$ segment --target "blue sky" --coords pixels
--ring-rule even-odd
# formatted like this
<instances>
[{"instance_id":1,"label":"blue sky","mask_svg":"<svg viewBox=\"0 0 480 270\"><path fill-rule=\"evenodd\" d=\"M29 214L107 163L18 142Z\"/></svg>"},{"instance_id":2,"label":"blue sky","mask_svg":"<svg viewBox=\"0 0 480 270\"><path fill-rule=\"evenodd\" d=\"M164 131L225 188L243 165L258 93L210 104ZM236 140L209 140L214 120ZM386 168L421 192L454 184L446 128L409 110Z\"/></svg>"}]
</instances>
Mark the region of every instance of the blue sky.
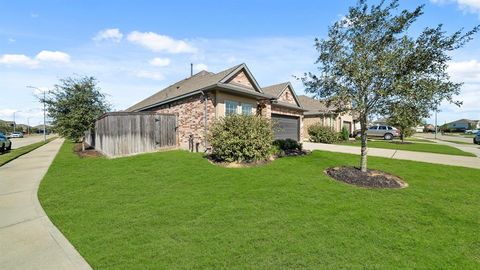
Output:
<instances>
[{"instance_id":1,"label":"blue sky","mask_svg":"<svg viewBox=\"0 0 480 270\"><path fill-rule=\"evenodd\" d=\"M0 0L0 76L1 88L0 119L11 120L15 110L18 123L40 124L42 120L41 106L34 97L36 91L25 87L31 85L44 89L51 88L61 78L74 75L93 75L99 80L99 84L116 110L120 110L189 75L191 62L195 63L195 72L204 69L215 72L243 62L247 64L261 86L291 80L298 94L303 94L303 86L292 77L315 69L314 61L317 55L312 43L315 37L324 38L329 25L341 18L355 1L201 1L16 1ZM439 118L440 123L461 118L480 119L480 36L476 35L474 41L452 55L449 71L454 80L466 82L458 99L465 101L461 108L446 104L442 106ZM480 0L428 0L422 1L402 1L402 7L411 8L419 4L426 4L425 13L412 29L412 35L427 26L443 23L446 30L451 32L463 27L469 29L480 22Z\"/></svg>"}]
</instances>

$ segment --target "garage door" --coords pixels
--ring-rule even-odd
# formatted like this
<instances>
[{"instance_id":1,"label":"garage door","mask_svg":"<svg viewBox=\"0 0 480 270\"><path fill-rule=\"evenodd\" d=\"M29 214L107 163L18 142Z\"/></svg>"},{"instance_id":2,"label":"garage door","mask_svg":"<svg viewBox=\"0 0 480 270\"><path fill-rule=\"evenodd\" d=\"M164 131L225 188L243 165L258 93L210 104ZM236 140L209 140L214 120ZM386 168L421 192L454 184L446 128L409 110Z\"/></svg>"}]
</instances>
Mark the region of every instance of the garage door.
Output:
<instances>
[{"instance_id":1,"label":"garage door","mask_svg":"<svg viewBox=\"0 0 480 270\"><path fill-rule=\"evenodd\" d=\"M288 116L282 115L272 114L272 120L276 123L276 127L274 132L275 138L276 139L286 139L288 138L293 139L299 141L299 136L300 126L299 119L298 117Z\"/></svg>"}]
</instances>

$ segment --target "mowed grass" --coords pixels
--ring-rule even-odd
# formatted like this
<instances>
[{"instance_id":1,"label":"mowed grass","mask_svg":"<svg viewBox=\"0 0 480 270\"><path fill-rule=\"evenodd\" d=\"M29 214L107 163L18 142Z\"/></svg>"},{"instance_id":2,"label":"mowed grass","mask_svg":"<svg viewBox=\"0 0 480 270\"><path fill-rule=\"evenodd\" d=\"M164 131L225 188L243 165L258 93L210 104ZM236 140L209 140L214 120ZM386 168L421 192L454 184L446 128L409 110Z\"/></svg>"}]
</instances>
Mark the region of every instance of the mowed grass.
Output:
<instances>
[{"instance_id":1,"label":"mowed grass","mask_svg":"<svg viewBox=\"0 0 480 270\"><path fill-rule=\"evenodd\" d=\"M1 166L11 161L40 147L56 138L57 137L53 138L49 138L46 142L43 141L35 143L14 149L11 150L2 154L0 154L0 166Z\"/></svg>"},{"instance_id":2,"label":"mowed grass","mask_svg":"<svg viewBox=\"0 0 480 270\"><path fill-rule=\"evenodd\" d=\"M451 146L433 143L412 142L404 144L397 143L391 141L368 141L367 146L373 148L382 148L387 149L402 150L420 152L426 152L431 153L453 155L464 156L468 156L475 157L475 155L471 153L463 151L457 148ZM361 141L357 140L353 141L343 142L337 143L342 145L361 146Z\"/></svg>"},{"instance_id":3,"label":"mowed grass","mask_svg":"<svg viewBox=\"0 0 480 270\"><path fill-rule=\"evenodd\" d=\"M91 265L95 269L480 269L480 181L478 177L480 170L370 157L368 166L401 176L410 186L404 189L364 189L331 180L322 172L328 167L357 164L358 156L316 151L307 156L283 158L266 165L252 168L230 169L212 165L199 154L177 151L148 154L116 159L94 158L79 158L72 151L73 144L65 143L42 182L39 191L40 200L49 217Z\"/></svg>"}]
</instances>

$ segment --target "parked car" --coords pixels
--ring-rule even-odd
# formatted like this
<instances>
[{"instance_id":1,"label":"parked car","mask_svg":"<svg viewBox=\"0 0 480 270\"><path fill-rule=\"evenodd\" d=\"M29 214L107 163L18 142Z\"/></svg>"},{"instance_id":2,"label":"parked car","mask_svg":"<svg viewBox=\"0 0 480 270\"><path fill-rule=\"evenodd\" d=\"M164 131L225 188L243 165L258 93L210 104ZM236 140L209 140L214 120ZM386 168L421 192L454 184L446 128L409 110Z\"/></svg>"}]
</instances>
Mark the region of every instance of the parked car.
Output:
<instances>
[{"instance_id":1,"label":"parked car","mask_svg":"<svg viewBox=\"0 0 480 270\"><path fill-rule=\"evenodd\" d=\"M12 144L10 140L4 135L0 135L0 153L5 153L3 152L9 151L11 150Z\"/></svg>"},{"instance_id":2,"label":"parked car","mask_svg":"<svg viewBox=\"0 0 480 270\"><path fill-rule=\"evenodd\" d=\"M476 129L478 130L465 130L465 132L463 133L468 134L478 134L480 131L480 130Z\"/></svg>"},{"instance_id":3,"label":"parked car","mask_svg":"<svg viewBox=\"0 0 480 270\"><path fill-rule=\"evenodd\" d=\"M473 139L473 143L476 144L480 144L480 132L477 132L475 137Z\"/></svg>"},{"instance_id":4,"label":"parked car","mask_svg":"<svg viewBox=\"0 0 480 270\"><path fill-rule=\"evenodd\" d=\"M10 138L23 138L24 136L22 132L13 132L10 134Z\"/></svg>"},{"instance_id":5,"label":"parked car","mask_svg":"<svg viewBox=\"0 0 480 270\"><path fill-rule=\"evenodd\" d=\"M367 136L370 137L382 137L386 140L391 140L395 137L399 137L399 130L394 127L383 125L374 125L376 126L372 126L368 127L367 132ZM360 137L361 135L361 130L357 130L353 133L355 137Z\"/></svg>"}]
</instances>

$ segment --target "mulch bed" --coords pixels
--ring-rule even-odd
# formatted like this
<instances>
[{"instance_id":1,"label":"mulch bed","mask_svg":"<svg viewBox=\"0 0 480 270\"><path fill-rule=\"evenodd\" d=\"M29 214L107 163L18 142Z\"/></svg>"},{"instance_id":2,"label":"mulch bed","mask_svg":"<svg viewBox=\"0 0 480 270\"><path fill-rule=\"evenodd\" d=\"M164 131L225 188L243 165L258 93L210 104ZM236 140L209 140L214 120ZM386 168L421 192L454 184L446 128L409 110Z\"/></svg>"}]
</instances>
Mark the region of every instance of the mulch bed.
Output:
<instances>
[{"instance_id":1,"label":"mulch bed","mask_svg":"<svg viewBox=\"0 0 480 270\"><path fill-rule=\"evenodd\" d=\"M207 155L205 156L209 162L215 165L228 168L244 168L260 166L271 163L273 161L279 158L293 156L302 156L311 153L311 151L303 150L291 150L289 151L282 151L280 154L271 156L271 157L266 160L254 161L249 162L245 161L241 162L227 162L215 159L216 158L211 155Z\"/></svg>"},{"instance_id":2,"label":"mulch bed","mask_svg":"<svg viewBox=\"0 0 480 270\"><path fill-rule=\"evenodd\" d=\"M367 172L363 172L359 169L354 167L334 167L326 170L325 173L336 180L341 181L345 183L362 187L373 188L404 188L408 186L408 184L398 177L385 172L380 171L376 170L368 170Z\"/></svg>"},{"instance_id":3,"label":"mulch bed","mask_svg":"<svg viewBox=\"0 0 480 270\"><path fill-rule=\"evenodd\" d=\"M86 151L82 151L82 143L76 143L74 146L74 151L78 156L82 158L91 157L102 157L103 155L103 154L90 147L88 147L84 150Z\"/></svg>"},{"instance_id":4,"label":"mulch bed","mask_svg":"<svg viewBox=\"0 0 480 270\"><path fill-rule=\"evenodd\" d=\"M389 143L396 144L414 144L414 142L410 142L404 141L405 142L399 141L392 141Z\"/></svg>"}]
</instances>

